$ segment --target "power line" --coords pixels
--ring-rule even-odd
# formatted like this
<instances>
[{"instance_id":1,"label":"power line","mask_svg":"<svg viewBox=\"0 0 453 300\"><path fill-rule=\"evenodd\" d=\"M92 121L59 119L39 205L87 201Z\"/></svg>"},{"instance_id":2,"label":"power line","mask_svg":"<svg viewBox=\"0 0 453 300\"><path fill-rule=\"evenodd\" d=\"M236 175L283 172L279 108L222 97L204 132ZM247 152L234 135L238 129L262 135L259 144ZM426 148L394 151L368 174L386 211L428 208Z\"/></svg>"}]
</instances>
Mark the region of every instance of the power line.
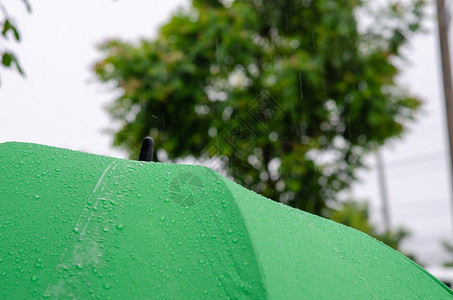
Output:
<instances>
[{"instance_id":1,"label":"power line","mask_svg":"<svg viewBox=\"0 0 453 300\"><path fill-rule=\"evenodd\" d=\"M402 201L394 202L394 204L399 205L408 205L413 204L417 205L418 204L431 202L432 203L437 203L446 202L450 200L447 198L431 198L429 199L421 199L406 201Z\"/></svg>"},{"instance_id":2,"label":"power line","mask_svg":"<svg viewBox=\"0 0 453 300\"><path fill-rule=\"evenodd\" d=\"M392 175L392 181L397 180L402 180L414 178L425 177L430 174L435 173L439 173L439 172L443 173L448 172L448 167L444 165L447 163L443 161L434 161L429 164L424 164L409 166L417 170L414 170L408 167L406 168L402 168L389 170Z\"/></svg>"},{"instance_id":3,"label":"power line","mask_svg":"<svg viewBox=\"0 0 453 300\"><path fill-rule=\"evenodd\" d=\"M443 155L437 155L436 153L432 153L420 155L401 160L394 160L389 162L385 162L386 168L391 173L397 172L401 174L400 172L408 172L395 178L391 180L396 180L405 179L409 177L419 177L424 176L428 173L435 171L444 171L446 170L435 165L441 163L446 164L444 153L440 152L438 153ZM377 164L371 164L370 168L377 169ZM409 170L411 168L417 168L417 171ZM366 177L365 175L361 175L360 178Z\"/></svg>"},{"instance_id":4,"label":"power line","mask_svg":"<svg viewBox=\"0 0 453 300\"><path fill-rule=\"evenodd\" d=\"M415 165L424 164L431 162L435 162L441 160L445 160L445 156L444 158L445 152L443 151L435 151L437 152L426 153L418 155L413 156L408 158L391 161L390 161L386 163L387 167L387 169L393 169L405 167L410 167Z\"/></svg>"}]
</instances>

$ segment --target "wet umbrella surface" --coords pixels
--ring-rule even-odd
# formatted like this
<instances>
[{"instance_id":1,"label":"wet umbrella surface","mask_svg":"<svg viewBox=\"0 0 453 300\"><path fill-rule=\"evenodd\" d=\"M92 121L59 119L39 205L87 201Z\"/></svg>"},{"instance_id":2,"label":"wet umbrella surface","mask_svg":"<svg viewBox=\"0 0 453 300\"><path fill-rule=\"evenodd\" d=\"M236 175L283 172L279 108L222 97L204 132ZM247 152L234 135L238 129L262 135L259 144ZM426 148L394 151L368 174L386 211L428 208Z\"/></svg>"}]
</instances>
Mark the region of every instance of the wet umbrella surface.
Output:
<instances>
[{"instance_id":1,"label":"wet umbrella surface","mask_svg":"<svg viewBox=\"0 0 453 300\"><path fill-rule=\"evenodd\" d=\"M418 298L444 299L453 297L451 290L407 258L365 234L328 220L273 202L239 186L206 167L125 160L33 144L11 142L0 145L0 299L49 298L76 298L153 299L248 298L294 299L309 298L319 299Z\"/></svg>"}]
</instances>

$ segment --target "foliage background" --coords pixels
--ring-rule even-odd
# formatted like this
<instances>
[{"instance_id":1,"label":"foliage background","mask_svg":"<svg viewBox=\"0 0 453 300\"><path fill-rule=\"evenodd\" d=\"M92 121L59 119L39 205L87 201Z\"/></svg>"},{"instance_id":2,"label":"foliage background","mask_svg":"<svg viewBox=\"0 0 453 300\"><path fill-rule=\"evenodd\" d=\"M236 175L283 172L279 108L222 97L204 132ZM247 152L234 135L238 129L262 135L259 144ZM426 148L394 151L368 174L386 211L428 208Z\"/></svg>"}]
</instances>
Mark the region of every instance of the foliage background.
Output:
<instances>
[{"instance_id":1,"label":"foliage background","mask_svg":"<svg viewBox=\"0 0 453 300\"><path fill-rule=\"evenodd\" d=\"M366 1L241 1L227 2L193 0L191 9L180 11L160 29L158 38L132 43L116 40L107 41L101 48L105 58L96 64L96 73L100 81L115 83L121 94L109 108L110 115L121 124L115 135L115 145L124 148L135 158L143 136L151 135L169 159L191 156L199 158L215 157L230 176L243 185L270 198L313 213L328 216L327 200L337 200L338 193L348 187L355 178L355 170L363 166L364 155L403 133L405 123L412 118L421 101L395 84L395 77L399 71L394 61L402 58L400 50L412 33L419 31L424 1L413 1L406 5L396 2L376 13L380 20L362 32L358 30L357 13L365 14L372 19L370 4Z\"/></svg>"}]
</instances>

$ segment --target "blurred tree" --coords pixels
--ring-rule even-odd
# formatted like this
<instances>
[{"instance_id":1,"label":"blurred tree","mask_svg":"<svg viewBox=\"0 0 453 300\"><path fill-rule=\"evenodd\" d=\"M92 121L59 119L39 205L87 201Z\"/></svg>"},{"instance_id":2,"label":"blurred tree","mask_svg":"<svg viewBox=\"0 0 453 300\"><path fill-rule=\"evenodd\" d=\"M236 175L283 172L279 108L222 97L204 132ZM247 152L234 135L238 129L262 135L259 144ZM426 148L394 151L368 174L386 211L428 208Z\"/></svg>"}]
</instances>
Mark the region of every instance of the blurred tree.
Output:
<instances>
[{"instance_id":1,"label":"blurred tree","mask_svg":"<svg viewBox=\"0 0 453 300\"><path fill-rule=\"evenodd\" d=\"M453 258L453 245L449 242L446 240L445 240L441 242L441 244L444 249L449 255L449 256ZM453 267L453 259L452 259L443 263L443 266L448 267Z\"/></svg>"},{"instance_id":2,"label":"blurred tree","mask_svg":"<svg viewBox=\"0 0 453 300\"><path fill-rule=\"evenodd\" d=\"M386 244L396 250L401 252L401 242L409 236L409 232L402 228L398 228L392 231L387 231L381 232L369 221L369 211L368 204L364 202L356 202L350 200L340 204L338 208L332 211L332 220L354 228L367 234ZM416 258L411 254L404 254L413 260Z\"/></svg>"},{"instance_id":3,"label":"blurred tree","mask_svg":"<svg viewBox=\"0 0 453 300\"><path fill-rule=\"evenodd\" d=\"M7 68L11 68L15 66L18 72L22 75L24 75L22 68L19 63L17 56L10 50L6 47L6 43L8 40L10 38L19 43L21 37L13 18L8 12L4 4L0 0L0 28L1 32L0 41L0 58L1 60L0 67ZM27 0L21 0L26 7L28 12L31 12L31 6Z\"/></svg>"},{"instance_id":4,"label":"blurred tree","mask_svg":"<svg viewBox=\"0 0 453 300\"><path fill-rule=\"evenodd\" d=\"M100 48L105 57L94 66L99 81L112 82L120 94L107 109L120 128L113 130L116 145L128 151L136 159L142 138L149 135L155 139L162 157L172 159L192 156L213 164L219 164L235 181L267 197L313 213L329 216L327 201L337 199L338 192L348 187L355 178L356 169L363 167L364 155L403 133L405 123L411 119L421 102L396 85L395 78L399 71L396 63L403 58L401 49L411 34L421 30L420 23L423 17L423 1L399 2L377 9L376 2L356 0L265 0L193 0L190 9L181 9L160 30L157 38L133 43L116 40L107 41ZM361 25L370 24L369 28L357 25L359 16L364 20Z\"/></svg>"}]
</instances>

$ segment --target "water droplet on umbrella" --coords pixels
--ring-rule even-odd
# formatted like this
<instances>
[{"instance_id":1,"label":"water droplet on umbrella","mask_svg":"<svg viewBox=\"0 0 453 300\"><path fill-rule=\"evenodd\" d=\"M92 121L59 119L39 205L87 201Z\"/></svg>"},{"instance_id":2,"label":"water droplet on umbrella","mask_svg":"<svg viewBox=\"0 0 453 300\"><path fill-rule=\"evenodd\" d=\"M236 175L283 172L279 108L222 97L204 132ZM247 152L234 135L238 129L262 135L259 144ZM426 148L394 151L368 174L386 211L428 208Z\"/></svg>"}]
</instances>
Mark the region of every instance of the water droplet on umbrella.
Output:
<instances>
[{"instance_id":1,"label":"water droplet on umbrella","mask_svg":"<svg viewBox=\"0 0 453 300\"><path fill-rule=\"evenodd\" d=\"M34 195L34 197L33 195L34 199L39 199L41 197L38 195Z\"/></svg>"},{"instance_id":2,"label":"water droplet on umbrella","mask_svg":"<svg viewBox=\"0 0 453 300\"><path fill-rule=\"evenodd\" d=\"M124 228L125 226L123 224L119 224L115 227L119 230L125 229Z\"/></svg>"}]
</instances>

